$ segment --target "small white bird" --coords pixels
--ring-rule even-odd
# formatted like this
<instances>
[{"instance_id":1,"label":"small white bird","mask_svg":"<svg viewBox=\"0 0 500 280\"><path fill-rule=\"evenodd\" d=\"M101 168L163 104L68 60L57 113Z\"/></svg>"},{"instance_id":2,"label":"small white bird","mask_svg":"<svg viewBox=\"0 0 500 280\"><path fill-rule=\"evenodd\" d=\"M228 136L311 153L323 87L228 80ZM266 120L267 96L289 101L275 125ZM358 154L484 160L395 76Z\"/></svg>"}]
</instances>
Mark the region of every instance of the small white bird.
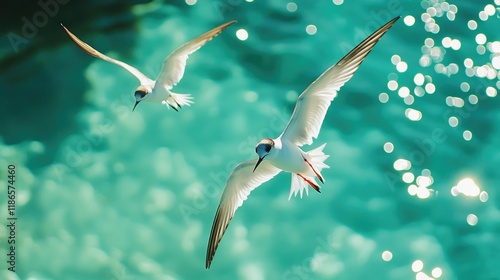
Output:
<instances>
[{"instance_id":1,"label":"small white bird","mask_svg":"<svg viewBox=\"0 0 500 280\"><path fill-rule=\"evenodd\" d=\"M65 26L61 24L65 31L74 43L84 51L93 56L118 65L127 70L140 80L140 85L136 90L134 95L136 100L133 110L141 101L161 103L169 106L177 111L183 106L193 104L193 98L188 94L182 94L171 92L171 90L183 77L188 56L200 48L206 43L221 33L226 28L237 21L231 21L215 28L203 34L178 48L165 58L160 72L156 80L152 80L135 68L125 63L107 56L99 52L81 40L68 30Z\"/></svg>"},{"instance_id":2,"label":"small white bird","mask_svg":"<svg viewBox=\"0 0 500 280\"><path fill-rule=\"evenodd\" d=\"M206 256L206 268L209 268L218 245L227 227L235 212L247 198L251 191L263 183L269 180L282 171L293 173L289 198L300 191L301 198L304 188L308 194L308 185L320 193L320 188L316 182L316 178L324 182L321 172L323 168L329 168L324 162L329 156L323 153L324 144L313 150L305 152L299 147L305 144L310 145L318 135L330 103L336 96L338 91L353 75L368 54L379 40L400 17L398 16L387 23L368 37L346 55L338 62L327 70L299 96L292 116L287 126L281 135L275 139L267 138L260 141L256 147L257 159L248 160L237 165L228 177L213 223L209 239Z\"/></svg>"}]
</instances>

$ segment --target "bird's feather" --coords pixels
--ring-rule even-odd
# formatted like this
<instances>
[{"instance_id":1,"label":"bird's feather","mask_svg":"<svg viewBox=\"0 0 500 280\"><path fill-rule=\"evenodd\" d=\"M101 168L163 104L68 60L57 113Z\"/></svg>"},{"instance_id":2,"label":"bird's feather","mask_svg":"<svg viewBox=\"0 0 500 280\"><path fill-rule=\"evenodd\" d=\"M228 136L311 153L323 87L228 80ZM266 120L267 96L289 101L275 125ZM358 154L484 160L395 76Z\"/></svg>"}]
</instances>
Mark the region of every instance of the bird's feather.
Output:
<instances>
[{"instance_id":1,"label":"bird's feather","mask_svg":"<svg viewBox=\"0 0 500 280\"><path fill-rule=\"evenodd\" d=\"M254 173L252 171L258 159L253 159L241 163L235 167L229 176L226 183L213 223L209 239L206 256L206 269L210 267L213 257L220 241L229 223L233 217L235 212L243 203L247 198L251 191L278 174L281 170L275 167L267 161L263 161Z\"/></svg>"},{"instance_id":2,"label":"bird's feather","mask_svg":"<svg viewBox=\"0 0 500 280\"><path fill-rule=\"evenodd\" d=\"M327 70L314 81L298 98L291 118L281 137L286 139L299 146L312 144L313 138L317 138L319 134L321 126L331 102L336 96L339 89L348 81L349 81L362 62L378 41L399 18L398 16L380 28L364 40L346 55L338 62Z\"/></svg>"},{"instance_id":3,"label":"bird's feather","mask_svg":"<svg viewBox=\"0 0 500 280\"><path fill-rule=\"evenodd\" d=\"M96 50L92 47L86 43L82 41L75 35L71 32L62 24L61 25L67 34L74 43L85 52L90 55L95 56L93 57L99 58L122 67L131 73L139 79L141 85L152 84L153 81L147 77L141 72L135 68L125 63L107 56Z\"/></svg>"},{"instance_id":4,"label":"bird's feather","mask_svg":"<svg viewBox=\"0 0 500 280\"><path fill-rule=\"evenodd\" d=\"M188 56L200 48L206 43L218 35L225 29L237 21L233 20L217 27L201 35L178 48L168 56L166 58L163 63L160 73L157 78L155 86L164 86L168 91L179 82L183 77Z\"/></svg>"}]
</instances>

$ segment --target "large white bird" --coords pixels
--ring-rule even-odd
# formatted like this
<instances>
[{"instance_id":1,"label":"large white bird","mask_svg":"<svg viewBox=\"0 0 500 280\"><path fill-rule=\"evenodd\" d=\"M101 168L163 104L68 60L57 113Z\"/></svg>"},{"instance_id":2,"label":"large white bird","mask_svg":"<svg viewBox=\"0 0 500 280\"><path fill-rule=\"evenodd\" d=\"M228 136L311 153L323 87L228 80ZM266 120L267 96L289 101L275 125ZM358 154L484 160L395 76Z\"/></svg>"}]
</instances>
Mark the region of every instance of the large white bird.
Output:
<instances>
[{"instance_id":1,"label":"large white bird","mask_svg":"<svg viewBox=\"0 0 500 280\"><path fill-rule=\"evenodd\" d=\"M350 79L368 54L379 40L400 17L398 16L387 23L368 37L346 55L338 62L327 70L316 80L299 96L291 118L287 126L281 135L275 139L267 138L260 141L256 147L257 158L240 163L233 170L227 180L213 223L209 239L206 256L206 268L209 268L219 243L227 227L235 212L247 198L251 191L263 183L269 180L282 171L292 172L292 179L289 200L291 195L300 192L301 198L304 188L308 194L308 185L320 193L320 188L315 178L324 183L321 170L328 167L324 162L329 156L323 153L324 144L313 150L305 152L299 147L305 144L310 145L318 135L327 111L338 90Z\"/></svg>"},{"instance_id":2,"label":"large white bird","mask_svg":"<svg viewBox=\"0 0 500 280\"><path fill-rule=\"evenodd\" d=\"M136 100L133 110L141 101L161 103L169 106L176 111L183 106L193 104L193 98L188 94L183 94L171 92L171 90L183 77L188 56L200 48L206 43L221 33L226 28L237 21L230 21L215 28L203 34L178 48L164 59L160 73L155 81L151 79L135 68L125 63L112 58L101 53L82 41L61 24L67 34L75 44L88 54L93 56L118 65L127 70L139 79L140 85L136 90L134 95Z\"/></svg>"}]
</instances>

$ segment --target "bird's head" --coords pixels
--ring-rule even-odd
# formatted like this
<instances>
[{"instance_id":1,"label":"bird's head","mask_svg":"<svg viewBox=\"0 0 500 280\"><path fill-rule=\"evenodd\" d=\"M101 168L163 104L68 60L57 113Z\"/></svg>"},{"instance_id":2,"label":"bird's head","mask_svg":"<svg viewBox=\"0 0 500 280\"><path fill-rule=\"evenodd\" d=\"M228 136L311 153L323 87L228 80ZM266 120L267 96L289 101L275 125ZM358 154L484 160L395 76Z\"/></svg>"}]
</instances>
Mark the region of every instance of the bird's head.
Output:
<instances>
[{"instance_id":1,"label":"bird's head","mask_svg":"<svg viewBox=\"0 0 500 280\"><path fill-rule=\"evenodd\" d=\"M136 89L136 90L134 94L136 101L132 111L134 111L137 105L143 100L144 100L151 91L146 87L142 85Z\"/></svg>"},{"instance_id":2,"label":"bird's head","mask_svg":"<svg viewBox=\"0 0 500 280\"><path fill-rule=\"evenodd\" d=\"M273 149L275 144L273 140L269 138L263 138L256 146L256 153L258 154L259 158L255 166L253 171L255 171L259 164L263 161L265 157L269 155Z\"/></svg>"}]
</instances>

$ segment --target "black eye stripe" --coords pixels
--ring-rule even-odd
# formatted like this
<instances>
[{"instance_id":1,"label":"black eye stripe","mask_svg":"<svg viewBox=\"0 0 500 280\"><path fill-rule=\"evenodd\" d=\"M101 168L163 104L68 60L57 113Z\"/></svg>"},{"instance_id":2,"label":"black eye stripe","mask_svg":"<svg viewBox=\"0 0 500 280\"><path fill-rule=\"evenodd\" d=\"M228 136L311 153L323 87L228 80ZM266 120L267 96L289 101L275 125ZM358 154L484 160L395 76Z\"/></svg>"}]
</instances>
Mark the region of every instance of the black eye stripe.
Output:
<instances>
[{"instance_id":1,"label":"black eye stripe","mask_svg":"<svg viewBox=\"0 0 500 280\"><path fill-rule=\"evenodd\" d=\"M137 91L136 90L135 95L139 95L142 99L146 94L146 92L142 91Z\"/></svg>"}]
</instances>

